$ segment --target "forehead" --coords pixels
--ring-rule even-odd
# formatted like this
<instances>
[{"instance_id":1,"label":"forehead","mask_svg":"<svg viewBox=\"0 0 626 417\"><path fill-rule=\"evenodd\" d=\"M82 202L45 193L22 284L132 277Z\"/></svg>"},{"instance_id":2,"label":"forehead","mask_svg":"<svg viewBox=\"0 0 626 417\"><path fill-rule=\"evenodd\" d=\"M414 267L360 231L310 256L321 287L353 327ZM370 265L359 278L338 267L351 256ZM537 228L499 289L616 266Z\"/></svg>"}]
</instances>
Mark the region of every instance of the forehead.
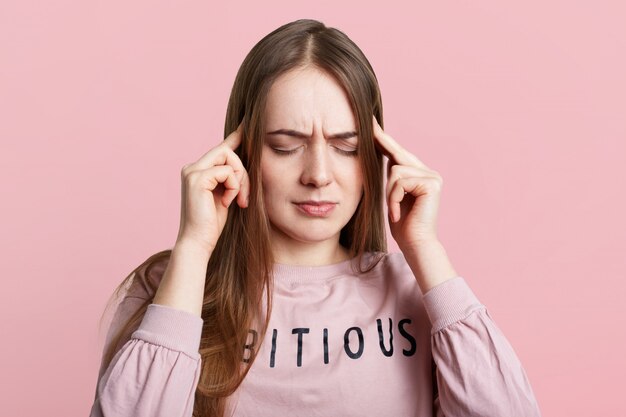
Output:
<instances>
[{"instance_id":1,"label":"forehead","mask_svg":"<svg viewBox=\"0 0 626 417\"><path fill-rule=\"evenodd\" d=\"M320 127L325 131L333 131L355 128L355 120L347 94L336 80L327 73L315 68L308 67L289 71L283 74L275 80L268 94L265 115L266 126L270 129L285 128L311 132L314 126Z\"/></svg>"}]
</instances>

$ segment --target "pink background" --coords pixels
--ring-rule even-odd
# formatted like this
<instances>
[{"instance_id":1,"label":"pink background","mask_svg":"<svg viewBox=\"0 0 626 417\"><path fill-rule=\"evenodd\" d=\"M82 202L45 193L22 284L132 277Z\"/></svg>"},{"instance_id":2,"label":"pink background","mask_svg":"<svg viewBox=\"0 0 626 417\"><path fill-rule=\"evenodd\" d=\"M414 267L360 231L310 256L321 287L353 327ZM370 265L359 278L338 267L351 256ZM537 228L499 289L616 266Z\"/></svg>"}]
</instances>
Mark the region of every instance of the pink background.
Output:
<instances>
[{"instance_id":1,"label":"pink background","mask_svg":"<svg viewBox=\"0 0 626 417\"><path fill-rule=\"evenodd\" d=\"M526 370L544 416L626 416L622 390L626 359L625 247L626 109L626 11L621 2L524 1L438 2L413 4L387 1L378 6L357 2L326 1L294 6L294 1L241 3L154 1L4 1L0 5L0 110L3 276L1 377L3 415L87 415L93 399L105 329L98 333L97 322L109 296L122 279L151 253L173 246L179 225L180 169L221 141L226 105L237 69L252 46L272 29L300 17L316 18L347 33L365 52L377 73L383 96L386 131L445 179L439 215L439 234L457 271L465 277L516 350ZM389 234L393 252L398 249Z\"/></svg>"}]
</instances>

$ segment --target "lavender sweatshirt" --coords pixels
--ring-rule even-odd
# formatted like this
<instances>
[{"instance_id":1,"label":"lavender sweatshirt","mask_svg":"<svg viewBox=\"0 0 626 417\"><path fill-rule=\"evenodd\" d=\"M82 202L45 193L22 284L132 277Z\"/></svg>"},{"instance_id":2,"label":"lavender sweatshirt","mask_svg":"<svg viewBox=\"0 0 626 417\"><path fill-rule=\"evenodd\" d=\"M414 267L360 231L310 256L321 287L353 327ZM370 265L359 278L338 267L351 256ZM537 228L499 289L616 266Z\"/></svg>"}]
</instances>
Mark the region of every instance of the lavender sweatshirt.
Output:
<instances>
[{"instance_id":1,"label":"lavender sweatshirt","mask_svg":"<svg viewBox=\"0 0 626 417\"><path fill-rule=\"evenodd\" d=\"M249 349L258 349L258 355L244 381L228 401L227 416L393 416L438 417L466 416L531 417L541 415L525 372L512 347L463 278L459 276L440 284L423 295L402 253L390 253L369 273L354 275L350 268L350 261L315 267L274 264L273 311L265 338L261 341L252 331L249 336ZM108 367L100 370L90 417L175 417L192 415L195 390L200 377L201 363L199 348L203 319L188 312L159 304L150 304L139 326L120 343L116 354ZM133 284L117 309L107 335L104 348L108 347L113 331L147 299L152 296L146 288ZM150 278L159 281L166 266L162 264Z\"/></svg>"}]
</instances>

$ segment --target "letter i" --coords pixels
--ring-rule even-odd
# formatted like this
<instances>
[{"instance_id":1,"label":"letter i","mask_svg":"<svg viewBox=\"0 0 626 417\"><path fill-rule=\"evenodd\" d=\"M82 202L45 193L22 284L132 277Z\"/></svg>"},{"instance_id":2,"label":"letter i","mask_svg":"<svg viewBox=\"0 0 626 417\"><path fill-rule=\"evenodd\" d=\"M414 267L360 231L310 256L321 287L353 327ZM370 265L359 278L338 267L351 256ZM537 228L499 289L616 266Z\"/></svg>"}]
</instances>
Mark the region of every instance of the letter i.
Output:
<instances>
[{"instance_id":1,"label":"letter i","mask_svg":"<svg viewBox=\"0 0 626 417\"><path fill-rule=\"evenodd\" d=\"M324 363L327 364L329 363L328 342L328 330L329 329L325 328L323 330L323 334L324 354Z\"/></svg>"},{"instance_id":2,"label":"letter i","mask_svg":"<svg viewBox=\"0 0 626 417\"><path fill-rule=\"evenodd\" d=\"M277 329L273 329L272 340L272 345L270 357L270 367L274 368L275 364L275 359L276 345L277 333Z\"/></svg>"}]
</instances>

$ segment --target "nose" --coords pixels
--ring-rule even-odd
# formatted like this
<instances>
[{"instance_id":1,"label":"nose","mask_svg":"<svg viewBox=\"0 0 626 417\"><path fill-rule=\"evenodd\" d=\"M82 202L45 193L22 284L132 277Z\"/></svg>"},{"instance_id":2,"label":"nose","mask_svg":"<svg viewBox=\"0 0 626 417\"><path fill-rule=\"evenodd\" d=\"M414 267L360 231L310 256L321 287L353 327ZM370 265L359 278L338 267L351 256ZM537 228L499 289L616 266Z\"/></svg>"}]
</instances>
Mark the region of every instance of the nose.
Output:
<instances>
[{"instance_id":1,"label":"nose","mask_svg":"<svg viewBox=\"0 0 626 417\"><path fill-rule=\"evenodd\" d=\"M328 154L329 150L325 140L322 137L321 141L313 141L307 146L304 159L304 164L301 178L301 182L305 185L311 184L317 187L324 187L332 182L332 162Z\"/></svg>"}]
</instances>

